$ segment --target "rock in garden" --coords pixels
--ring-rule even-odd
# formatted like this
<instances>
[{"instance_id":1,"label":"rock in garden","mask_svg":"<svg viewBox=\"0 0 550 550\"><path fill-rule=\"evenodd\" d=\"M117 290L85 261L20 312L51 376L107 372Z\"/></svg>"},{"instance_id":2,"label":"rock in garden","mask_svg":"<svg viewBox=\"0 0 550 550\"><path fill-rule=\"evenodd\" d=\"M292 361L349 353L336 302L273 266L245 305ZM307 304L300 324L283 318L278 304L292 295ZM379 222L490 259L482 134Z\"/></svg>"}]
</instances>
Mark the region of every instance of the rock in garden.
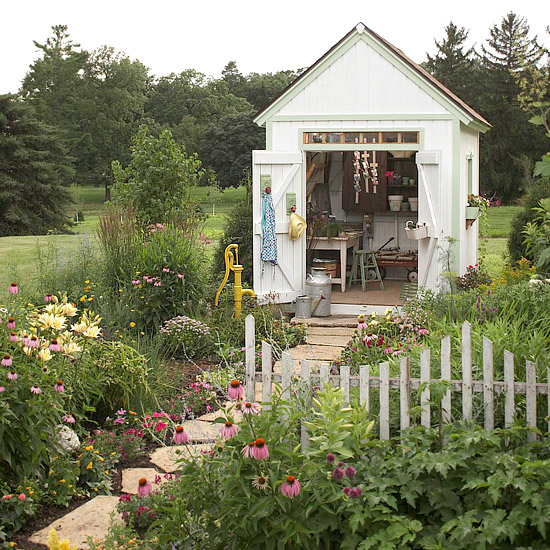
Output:
<instances>
[{"instance_id":1,"label":"rock in garden","mask_svg":"<svg viewBox=\"0 0 550 550\"><path fill-rule=\"evenodd\" d=\"M64 454L69 454L75 452L79 449L80 445L80 441L75 431L67 426L61 426L61 425L56 428L57 439L56 440L56 447Z\"/></svg>"}]
</instances>

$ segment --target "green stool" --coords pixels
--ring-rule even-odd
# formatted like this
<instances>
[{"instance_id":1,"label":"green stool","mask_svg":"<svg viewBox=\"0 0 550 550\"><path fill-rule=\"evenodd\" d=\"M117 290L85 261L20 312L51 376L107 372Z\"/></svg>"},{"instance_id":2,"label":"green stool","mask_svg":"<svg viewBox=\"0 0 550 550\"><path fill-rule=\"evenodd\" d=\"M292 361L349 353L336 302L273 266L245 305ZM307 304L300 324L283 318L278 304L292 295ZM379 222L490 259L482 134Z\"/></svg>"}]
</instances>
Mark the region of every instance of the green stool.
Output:
<instances>
[{"instance_id":1,"label":"green stool","mask_svg":"<svg viewBox=\"0 0 550 550\"><path fill-rule=\"evenodd\" d=\"M357 276L357 268L359 263L361 278L360 276L363 291L367 291L367 283L379 281L381 291L385 290L382 278L375 257L374 251L370 250L353 250L353 261L348 284L351 288L352 283L359 280ZM372 269L376 272L376 277L370 280L368 278L368 269Z\"/></svg>"}]
</instances>

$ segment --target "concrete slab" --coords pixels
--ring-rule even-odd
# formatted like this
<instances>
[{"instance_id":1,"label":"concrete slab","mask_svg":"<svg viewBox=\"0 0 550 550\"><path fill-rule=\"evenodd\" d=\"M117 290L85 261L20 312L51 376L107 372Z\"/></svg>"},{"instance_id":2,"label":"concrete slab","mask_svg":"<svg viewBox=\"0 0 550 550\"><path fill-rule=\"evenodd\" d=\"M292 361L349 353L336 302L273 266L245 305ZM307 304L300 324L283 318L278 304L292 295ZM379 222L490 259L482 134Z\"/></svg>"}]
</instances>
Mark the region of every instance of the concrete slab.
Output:
<instances>
[{"instance_id":1,"label":"concrete slab","mask_svg":"<svg viewBox=\"0 0 550 550\"><path fill-rule=\"evenodd\" d=\"M102 540L107 536L112 514L114 524L122 524L122 519L116 512L116 508L119 501L119 496L97 496L31 536L29 539L32 543L47 545L47 539L51 529L55 529L60 540L66 538L80 550L89 550L88 536L95 540Z\"/></svg>"},{"instance_id":2,"label":"concrete slab","mask_svg":"<svg viewBox=\"0 0 550 550\"><path fill-rule=\"evenodd\" d=\"M187 459L201 456L212 449L213 444L199 444L193 445L170 446L157 448L150 456L150 462L157 467L168 473L174 473L178 471L180 467L180 465L177 461L183 458Z\"/></svg>"},{"instance_id":3,"label":"concrete slab","mask_svg":"<svg viewBox=\"0 0 550 550\"><path fill-rule=\"evenodd\" d=\"M165 482L166 480L163 473L159 473L155 468L129 468L122 470L122 486L121 491L124 493L133 494L137 494L138 485L139 479L144 478L153 485L153 491L155 486Z\"/></svg>"}]
</instances>

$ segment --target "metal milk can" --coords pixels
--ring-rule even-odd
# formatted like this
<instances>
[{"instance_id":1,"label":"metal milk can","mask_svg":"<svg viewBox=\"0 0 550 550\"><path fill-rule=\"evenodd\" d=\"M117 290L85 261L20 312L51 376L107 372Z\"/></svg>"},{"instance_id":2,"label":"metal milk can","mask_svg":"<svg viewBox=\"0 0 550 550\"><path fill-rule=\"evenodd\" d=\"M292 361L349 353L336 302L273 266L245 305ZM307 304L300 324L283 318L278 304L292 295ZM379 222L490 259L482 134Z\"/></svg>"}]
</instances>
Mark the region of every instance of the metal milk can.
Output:
<instances>
[{"instance_id":1,"label":"metal milk can","mask_svg":"<svg viewBox=\"0 0 550 550\"><path fill-rule=\"evenodd\" d=\"M300 295L296 299L295 317L304 319L311 317L312 303L311 297L307 295Z\"/></svg>"},{"instance_id":2,"label":"metal milk can","mask_svg":"<svg viewBox=\"0 0 550 550\"><path fill-rule=\"evenodd\" d=\"M306 282L306 294L312 298L311 314L314 317L326 317L331 315L331 300L332 280L327 274L327 269L323 267L312 267L311 272L307 277Z\"/></svg>"}]
</instances>

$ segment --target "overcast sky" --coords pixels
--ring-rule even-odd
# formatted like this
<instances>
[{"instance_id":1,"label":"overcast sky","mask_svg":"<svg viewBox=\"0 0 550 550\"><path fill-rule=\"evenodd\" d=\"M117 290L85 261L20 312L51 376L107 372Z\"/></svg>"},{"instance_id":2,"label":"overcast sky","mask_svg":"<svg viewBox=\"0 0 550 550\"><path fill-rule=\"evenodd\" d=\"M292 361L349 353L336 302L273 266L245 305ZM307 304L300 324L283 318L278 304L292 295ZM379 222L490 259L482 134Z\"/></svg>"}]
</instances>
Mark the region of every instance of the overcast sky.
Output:
<instances>
[{"instance_id":1,"label":"overcast sky","mask_svg":"<svg viewBox=\"0 0 550 550\"><path fill-rule=\"evenodd\" d=\"M142 62L158 77L191 68L218 78L228 60L235 60L242 74L308 67L353 27L361 21L405 52L409 57L418 62L425 60L426 52L434 53L434 38L441 39L445 25L450 21L470 29L469 43L481 44L488 36L490 27L511 10L527 18L532 30L546 46L550 46L550 38L544 28L550 24L550 0L458 0L391 0L383 2L347 0L276 0L272 1L164 0L92 0L0 0L3 23L0 35L0 93L16 91L30 64L38 55L33 40L43 43L51 33L51 25L66 24L73 40L89 51L106 44Z\"/></svg>"}]
</instances>

